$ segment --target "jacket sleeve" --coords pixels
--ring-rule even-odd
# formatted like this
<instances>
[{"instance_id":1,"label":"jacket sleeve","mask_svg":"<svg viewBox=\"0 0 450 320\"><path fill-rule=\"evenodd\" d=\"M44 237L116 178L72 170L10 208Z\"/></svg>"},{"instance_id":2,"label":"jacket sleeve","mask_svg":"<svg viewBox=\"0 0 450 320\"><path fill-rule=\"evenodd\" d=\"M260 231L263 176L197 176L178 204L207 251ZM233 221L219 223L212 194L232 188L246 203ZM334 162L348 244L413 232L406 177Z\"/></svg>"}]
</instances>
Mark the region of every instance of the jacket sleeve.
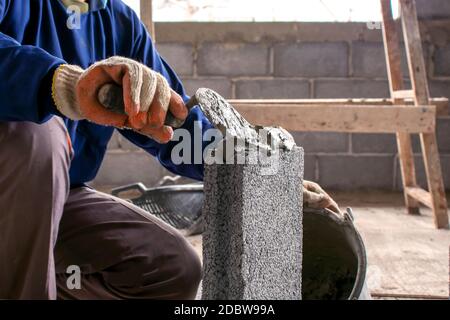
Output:
<instances>
[{"instance_id":1,"label":"jacket sleeve","mask_svg":"<svg viewBox=\"0 0 450 320\"><path fill-rule=\"evenodd\" d=\"M32 46L23 46L12 38L0 31L0 121L30 121L38 123L44 122L57 112L52 101L51 90L52 75L57 66L65 62L64 61L51 55L42 49ZM4 16L8 0L0 0L0 27Z\"/></svg>"},{"instance_id":2,"label":"jacket sleeve","mask_svg":"<svg viewBox=\"0 0 450 320\"><path fill-rule=\"evenodd\" d=\"M178 130L182 130L186 133L189 132L190 140L185 143L190 144L190 156L191 160L180 164L175 164L171 155L173 149L178 143L178 141L171 141L166 144L160 144L149 138L129 130L119 130L122 135L130 141L156 157L163 166L173 173L199 180L203 180L203 152L210 142L203 140L203 134L206 130L214 128L197 106L190 111L187 119L182 128L174 130L176 136ZM181 82L175 73L165 61L161 58L156 49L142 22L135 16L135 42L130 57L147 65L154 70L160 72L168 81L173 90L177 92L186 102L190 99L185 93Z\"/></svg>"}]
</instances>

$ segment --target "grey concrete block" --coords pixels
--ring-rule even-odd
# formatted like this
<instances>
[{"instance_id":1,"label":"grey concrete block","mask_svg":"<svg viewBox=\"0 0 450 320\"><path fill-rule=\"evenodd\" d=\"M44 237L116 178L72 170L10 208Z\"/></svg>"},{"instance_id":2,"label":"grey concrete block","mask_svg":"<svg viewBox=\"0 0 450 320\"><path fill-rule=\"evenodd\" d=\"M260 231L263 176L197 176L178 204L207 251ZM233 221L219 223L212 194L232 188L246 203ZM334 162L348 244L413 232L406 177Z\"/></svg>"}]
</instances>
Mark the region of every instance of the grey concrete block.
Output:
<instances>
[{"instance_id":1,"label":"grey concrete block","mask_svg":"<svg viewBox=\"0 0 450 320\"><path fill-rule=\"evenodd\" d=\"M194 55L194 50L192 44L184 43L157 43L157 49L162 57L167 61L177 74L181 76L186 75L193 75Z\"/></svg>"},{"instance_id":2,"label":"grey concrete block","mask_svg":"<svg viewBox=\"0 0 450 320\"><path fill-rule=\"evenodd\" d=\"M450 45L446 45L446 46L436 48L433 59L434 61L434 75L439 76L450 76L450 63L449 59L450 55Z\"/></svg>"},{"instance_id":3,"label":"grey concrete block","mask_svg":"<svg viewBox=\"0 0 450 320\"><path fill-rule=\"evenodd\" d=\"M261 165L234 165L230 164L205 166L205 195L204 212L206 224L206 231L203 236L203 258L204 264L203 299L301 299L302 245L302 196L303 152L301 148L295 148L294 150L280 153L279 159L269 158L270 165L278 165L278 172L268 175L262 174Z\"/></svg>"},{"instance_id":4,"label":"grey concrete block","mask_svg":"<svg viewBox=\"0 0 450 320\"><path fill-rule=\"evenodd\" d=\"M269 80L242 80L236 82L236 98L241 99L293 99L310 98L310 85L309 81L303 80L277 79L271 79Z\"/></svg>"},{"instance_id":5,"label":"grey concrete block","mask_svg":"<svg viewBox=\"0 0 450 320\"><path fill-rule=\"evenodd\" d=\"M224 78L195 78L197 79L189 78L183 78L183 84L185 88L187 94L191 96L194 95L197 90L198 89L203 87L212 89L217 92L222 96L226 98L232 98L231 80Z\"/></svg>"},{"instance_id":6,"label":"grey concrete block","mask_svg":"<svg viewBox=\"0 0 450 320\"><path fill-rule=\"evenodd\" d=\"M450 81L431 81L429 82L430 90L430 95L433 97L443 97L450 98ZM450 115L450 107L449 105L448 112Z\"/></svg>"},{"instance_id":7,"label":"grey concrete block","mask_svg":"<svg viewBox=\"0 0 450 320\"><path fill-rule=\"evenodd\" d=\"M316 181L317 179L316 175L317 161L317 156L313 155L305 155L304 158L304 179L307 180Z\"/></svg>"},{"instance_id":8,"label":"grey concrete block","mask_svg":"<svg viewBox=\"0 0 450 320\"><path fill-rule=\"evenodd\" d=\"M420 138L419 134L412 134L411 137L413 152L416 153L420 153L421 151L421 145Z\"/></svg>"},{"instance_id":9,"label":"grey concrete block","mask_svg":"<svg viewBox=\"0 0 450 320\"><path fill-rule=\"evenodd\" d=\"M443 81L435 80L434 80L429 82L430 90L430 95L433 97L443 97L450 98L450 81L441 80Z\"/></svg>"},{"instance_id":10,"label":"grey concrete block","mask_svg":"<svg viewBox=\"0 0 450 320\"><path fill-rule=\"evenodd\" d=\"M359 80L315 80L315 98L385 98L390 96L388 81Z\"/></svg>"},{"instance_id":11,"label":"grey concrete block","mask_svg":"<svg viewBox=\"0 0 450 320\"><path fill-rule=\"evenodd\" d=\"M450 153L450 117L445 117L447 118L438 118L437 121L437 129L436 127L438 145L439 151L442 153Z\"/></svg>"},{"instance_id":12,"label":"grey concrete block","mask_svg":"<svg viewBox=\"0 0 450 320\"><path fill-rule=\"evenodd\" d=\"M357 77L380 77L387 78L387 73L384 49L382 42L366 42L358 41L352 43L352 53L353 75Z\"/></svg>"},{"instance_id":13,"label":"grey concrete block","mask_svg":"<svg viewBox=\"0 0 450 320\"><path fill-rule=\"evenodd\" d=\"M446 0L416 0L416 5L417 11L419 18L424 19L441 19L450 17L450 1Z\"/></svg>"},{"instance_id":14,"label":"grey concrete block","mask_svg":"<svg viewBox=\"0 0 450 320\"><path fill-rule=\"evenodd\" d=\"M352 43L352 56L353 76L359 77L378 78L387 78L387 73L386 58L384 50L384 46L382 42L374 42L356 41ZM401 65L404 78L409 78L409 73L405 48L403 44L401 47ZM423 42L423 55L427 65L429 54L429 49L427 44Z\"/></svg>"},{"instance_id":15,"label":"grey concrete block","mask_svg":"<svg viewBox=\"0 0 450 320\"><path fill-rule=\"evenodd\" d=\"M330 152L334 153L343 152L349 152L348 133L322 132L291 132L297 144L302 146L307 154L315 153Z\"/></svg>"},{"instance_id":16,"label":"grey concrete block","mask_svg":"<svg viewBox=\"0 0 450 320\"><path fill-rule=\"evenodd\" d=\"M355 133L351 135L352 143L352 151L355 153L369 153L392 154L397 154L397 149L396 138L395 134L387 134Z\"/></svg>"},{"instance_id":17,"label":"grey concrete block","mask_svg":"<svg viewBox=\"0 0 450 320\"><path fill-rule=\"evenodd\" d=\"M394 156L387 155L387 156L370 155L366 156L360 155L321 155L318 157L319 169L319 183L322 187L326 188L342 190L352 190L364 188L372 188L392 190L394 183Z\"/></svg>"},{"instance_id":18,"label":"grey concrete block","mask_svg":"<svg viewBox=\"0 0 450 320\"><path fill-rule=\"evenodd\" d=\"M269 49L266 45L258 44L230 43L205 43L198 49L197 68L197 74L202 75L231 76L250 76L265 75L269 73Z\"/></svg>"},{"instance_id":19,"label":"grey concrete block","mask_svg":"<svg viewBox=\"0 0 450 320\"><path fill-rule=\"evenodd\" d=\"M289 76L312 77L344 77L348 76L348 58L349 52L348 45L344 42L306 42L308 43L290 44L280 44L275 46L274 53L274 72L276 76Z\"/></svg>"},{"instance_id":20,"label":"grey concrete block","mask_svg":"<svg viewBox=\"0 0 450 320\"><path fill-rule=\"evenodd\" d=\"M155 158L143 151L134 152L118 151L113 151L107 152L98 174L93 183L97 186L116 186L138 182L142 182L149 186L153 186L164 176L170 174Z\"/></svg>"},{"instance_id":21,"label":"grey concrete block","mask_svg":"<svg viewBox=\"0 0 450 320\"><path fill-rule=\"evenodd\" d=\"M417 184L423 188L427 188L427 184L426 177L423 160L423 157L417 154L414 158L415 161ZM444 185L446 190L450 192L450 155L441 155L440 160L441 158L442 177L443 175ZM396 168L397 172L396 183L396 190L402 190L402 180L399 160L397 156L396 161Z\"/></svg>"}]
</instances>

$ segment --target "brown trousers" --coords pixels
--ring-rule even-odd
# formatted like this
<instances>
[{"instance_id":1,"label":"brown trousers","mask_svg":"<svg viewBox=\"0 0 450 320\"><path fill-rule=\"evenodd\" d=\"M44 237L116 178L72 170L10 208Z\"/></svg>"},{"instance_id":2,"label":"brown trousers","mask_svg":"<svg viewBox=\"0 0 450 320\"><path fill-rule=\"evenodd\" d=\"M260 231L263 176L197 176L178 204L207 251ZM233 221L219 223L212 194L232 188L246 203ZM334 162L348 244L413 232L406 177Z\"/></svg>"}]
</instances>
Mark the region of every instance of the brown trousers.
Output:
<instances>
[{"instance_id":1,"label":"brown trousers","mask_svg":"<svg viewBox=\"0 0 450 320\"><path fill-rule=\"evenodd\" d=\"M49 122L39 125L28 122L0 122L0 299L125 299L134 298L157 299L194 299L201 276L201 263L194 250L176 230L130 203L85 187L70 190L68 171L70 166L71 152L66 136L66 131L63 121L54 116ZM75 266L81 270L81 288L72 285L74 270L71 266Z\"/></svg>"}]
</instances>

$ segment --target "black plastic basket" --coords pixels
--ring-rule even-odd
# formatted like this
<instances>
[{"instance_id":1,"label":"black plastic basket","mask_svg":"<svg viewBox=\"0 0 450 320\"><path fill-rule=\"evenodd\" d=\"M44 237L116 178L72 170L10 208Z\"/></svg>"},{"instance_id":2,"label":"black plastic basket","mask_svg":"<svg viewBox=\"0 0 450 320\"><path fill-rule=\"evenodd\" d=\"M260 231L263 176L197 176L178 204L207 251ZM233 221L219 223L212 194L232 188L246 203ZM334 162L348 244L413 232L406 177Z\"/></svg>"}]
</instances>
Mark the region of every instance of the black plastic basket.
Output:
<instances>
[{"instance_id":1,"label":"black plastic basket","mask_svg":"<svg viewBox=\"0 0 450 320\"><path fill-rule=\"evenodd\" d=\"M203 199L204 199L203 190L203 184L199 183L193 183L189 184L148 188L143 183L136 183L113 189L111 193L115 196L120 196L120 194L127 192L136 192L140 194L136 197L129 199L132 203L154 215L177 229L188 229L200 219L201 215Z\"/></svg>"}]
</instances>

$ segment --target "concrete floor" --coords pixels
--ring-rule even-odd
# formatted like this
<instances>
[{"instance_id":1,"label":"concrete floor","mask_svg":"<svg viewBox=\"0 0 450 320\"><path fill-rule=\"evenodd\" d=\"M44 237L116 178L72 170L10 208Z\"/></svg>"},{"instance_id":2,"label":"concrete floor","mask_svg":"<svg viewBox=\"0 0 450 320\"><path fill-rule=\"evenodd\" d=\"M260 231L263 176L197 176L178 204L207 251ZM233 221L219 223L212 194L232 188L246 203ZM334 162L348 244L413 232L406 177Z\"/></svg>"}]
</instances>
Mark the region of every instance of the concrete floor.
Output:
<instances>
[{"instance_id":1,"label":"concrete floor","mask_svg":"<svg viewBox=\"0 0 450 320\"><path fill-rule=\"evenodd\" d=\"M371 193L367 194L340 194L334 195L342 207L352 206L355 217L355 223L365 242L368 258L368 283L370 291L377 297L424 297L434 297L449 298L449 264L450 230L435 230L431 210L423 208L421 216L412 216L405 213L402 194Z\"/></svg>"},{"instance_id":2,"label":"concrete floor","mask_svg":"<svg viewBox=\"0 0 450 320\"><path fill-rule=\"evenodd\" d=\"M364 240L368 257L367 283L370 291L375 299L449 299L449 264L450 230L435 230L430 210L424 208L420 216L407 216L403 206L403 196L399 193L391 193L371 192L369 193L334 193L333 196L343 209L348 206L352 207L355 218L355 223ZM201 256L201 235L188 238Z\"/></svg>"}]
</instances>

